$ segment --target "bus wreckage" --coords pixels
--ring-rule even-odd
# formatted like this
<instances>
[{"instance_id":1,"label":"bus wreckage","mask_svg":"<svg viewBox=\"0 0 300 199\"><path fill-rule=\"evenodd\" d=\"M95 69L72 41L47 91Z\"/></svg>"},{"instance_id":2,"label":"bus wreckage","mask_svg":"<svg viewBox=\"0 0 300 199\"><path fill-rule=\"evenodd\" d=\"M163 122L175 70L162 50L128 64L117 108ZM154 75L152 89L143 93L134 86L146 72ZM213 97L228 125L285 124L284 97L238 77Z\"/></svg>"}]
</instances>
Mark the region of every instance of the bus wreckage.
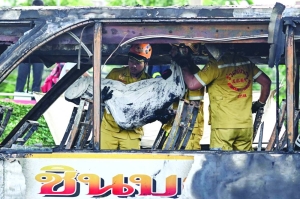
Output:
<instances>
[{"instance_id":1,"label":"bus wreckage","mask_svg":"<svg viewBox=\"0 0 300 199\"><path fill-rule=\"evenodd\" d=\"M72 62L77 63L50 91L45 94L8 134L3 134L13 111L11 107L0 105L0 135L4 136L0 145L1 160L0 191L0 198L57 198L61 197L86 198L178 198L187 199L226 198L230 199L251 198L297 198L297 188L300 183L300 157L297 148L299 109L299 66L297 65L299 54L298 48L300 7L287 7L277 2L274 7L255 6L251 7L203 7L199 6L171 7L6 7L0 8L0 82L4 81L13 70L22 62L43 62L45 66L49 67L58 62ZM199 44L198 54L193 54L194 61L201 66L209 61L203 44L210 43L227 44L233 50L242 54L258 65L265 65L276 69L276 93L279 93L279 65L286 65L286 99L281 102L276 94L276 121L272 129L258 130L260 115L254 124L257 137L270 135L264 143L261 138L254 144L258 146L256 150L251 152L202 150L198 151L183 150L194 124L196 107L185 100L180 101L172 129L164 146L161 142L162 136L159 132L152 147L139 150L100 150L100 130L102 110L101 90L106 84L115 89L120 87L100 77L105 65L127 65L127 53L130 45L136 43L150 43L153 48L153 53L149 65L171 64L170 44L191 43ZM93 73L91 86L92 98L81 97L79 104L68 119L68 124L57 146L26 146L25 144L38 127L37 121L66 90L85 72L92 69ZM172 76L181 77L180 68L173 64L172 74L167 85L164 79L149 79L145 85L153 87L151 95L139 99L148 103L136 103L133 108L138 111L146 107L152 110L139 117L129 116L125 111L121 112L126 119L123 125L128 128L148 122L145 118L155 115L155 110L165 109L178 97L182 97L184 84L173 85ZM111 106L132 104L126 101L121 105L122 92L127 89L136 93L142 85L138 85L120 89L119 97ZM165 86L170 94L171 98L165 98L161 90ZM280 134L282 127L286 127L285 133Z\"/></svg>"}]
</instances>

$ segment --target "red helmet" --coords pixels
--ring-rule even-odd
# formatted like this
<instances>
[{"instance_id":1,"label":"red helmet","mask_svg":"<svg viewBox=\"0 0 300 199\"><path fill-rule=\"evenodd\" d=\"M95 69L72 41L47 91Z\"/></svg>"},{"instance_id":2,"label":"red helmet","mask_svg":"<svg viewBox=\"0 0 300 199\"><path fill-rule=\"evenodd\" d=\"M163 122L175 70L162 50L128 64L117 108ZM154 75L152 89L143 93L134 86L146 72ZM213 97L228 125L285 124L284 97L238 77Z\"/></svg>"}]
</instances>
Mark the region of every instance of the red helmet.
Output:
<instances>
[{"instance_id":1,"label":"red helmet","mask_svg":"<svg viewBox=\"0 0 300 199\"><path fill-rule=\"evenodd\" d=\"M136 56L134 57L138 58L140 57L145 59L148 60L150 59L152 52L152 48L150 44L133 44L130 49L129 52L129 56Z\"/></svg>"}]
</instances>

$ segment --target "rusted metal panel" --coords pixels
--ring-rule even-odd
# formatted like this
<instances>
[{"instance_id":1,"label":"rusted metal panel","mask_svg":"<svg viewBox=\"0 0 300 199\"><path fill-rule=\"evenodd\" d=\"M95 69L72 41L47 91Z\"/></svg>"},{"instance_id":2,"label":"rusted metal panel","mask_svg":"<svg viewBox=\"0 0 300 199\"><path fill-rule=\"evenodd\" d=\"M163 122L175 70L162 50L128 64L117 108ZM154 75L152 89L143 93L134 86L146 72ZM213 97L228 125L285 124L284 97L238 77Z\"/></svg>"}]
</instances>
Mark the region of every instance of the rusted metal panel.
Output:
<instances>
[{"instance_id":1,"label":"rusted metal panel","mask_svg":"<svg viewBox=\"0 0 300 199\"><path fill-rule=\"evenodd\" d=\"M103 24L103 40L104 44L112 44L119 43L123 40L125 41L136 37L138 38L142 38L143 40L137 42L145 42L146 39L154 39L159 40L159 43L170 43L170 38L174 40L171 43L180 43L181 40L191 40L194 42L198 41L199 42L203 41L210 42L234 42L238 40L248 43L250 41L254 41L257 39L264 40L264 42L267 42L268 27L268 23L262 24L253 24L249 23L245 24L229 24L231 23L224 24L208 23L209 19L206 23L190 24L185 23L171 24L167 23L163 24L143 24L142 26L138 24Z\"/></svg>"},{"instance_id":2,"label":"rusted metal panel","mask_svg":"<svg viewBox=\"0 0 300 199\"><path fill-rule=\"evenodd\" d=\"M93 44L93 39L92 41L93 35L93 26L89 26L84 29L84 33L82 27L76 28L72 30L70 30L60 36L55 38L47 43L49 44L47 45L55 44L59 44L63 45L68 44L78 44L78 40L77 42L73 37L68 34L70 32L77 36L79 38L81 38L82 43L87 44Z\"/></svg>"},{"instance_id":3,"label":"rusted metal panel","mask_svg":"<svg viewBox=\"0 0 300 199\"><path fill-rule=\"evenodd\" d=\"M254 18L261 19L270 17L271 8L265 7L255 7L251 8L227 6L228 7L200 6L165 7L95 7L65 7L61 6L59 7L22 7L4 8L0 8L0 19L5 20L31 19L51 17L53 18L57 16L68 18L68 17L81 16L85 18L104 19L138 19L142 18L149 19L159 19L182 18L190 19L197 18L207 18L213 16L216 18L235 18L239 19L246 18Z\"/></svg>"},{"instance_id":4,"label":"rusted metal panel","mask_svg":"<svg viewBox=\"0 0 300 199\"><path fill-rule=\"evenodd\" d=\"M94 115L93 119L94 119L93 125L94 139L94 149L99 151L100 147L100 137L101 121L100 114L101 116L100 110L101 112L101 45L103 40L102 35L102 24L98 22L98 23L95 24L94 31L94 62L93 67L94 73L93 71L94 85L94 93L93 98L94 96L94 101L93 105Z\"/></svg>"},{"instance_id":5,"label":"rusted metal panel","mask_svg":"<svg viewBox=\"0 0 300 199\"><path fill-rule=\"evenodd\" d=\"M82 24L76 28L75 24L81 21L93 20L98 19L104 23L103 36L103 42L116 45L120 43L122 39L126 40L148 35L161 34L166 37L158 37L137 41L133 40L133 42L143 42L167 44L170 43L181 43L186 41L193 42L219 42L246 43L254 42L259 43L266 43L267 33L267 26L271 9L259 7L251 8L225 7L194 7L143 8L139 7L128 7L125 9L121 7L89 8L91 7L80 8L60 7L56 8L44 7L36 8L32 7L12 8L0 9L2 16L0 28L7 26L7 30L19 36L25 33L31 21L36 25L29 33L30 37L35 39L35 41L27 40L25 36L21 37L16 44L5 52L4 55L14 55L23 54L22 58L27 56L23 48L13 51L12 48L17 48L19 41L23 45L30 46L31 50L27 49L27 52L37 49L39 50L34 54L41 56L48 66L52 65L54 59L64 61L74 61L77 52L78 46L75 40L69 35L65 33L70 30L79 37L82 29ZM91 49L93 44L92 38L93 32L91 27L85 30L81 41ZM21 29L16 26L9 26L13 23L18 23L21 19L25 21ZM38 25L46 35L32 34L33 31L37 31ZM6 43L15 43L17 38L6 38ZM167 64L169 60L160 60L150 64L154 64L160 61ZM103 54L105 59L112 51ZM47 21L47 25L39 26L43 22ZM51 53L56 56L47 55L44 53ZM108 64L115 64L112 59ZM8 70L5 76L12 71ZM152 60L157 60L154 55ZM4 71L0 68L1 75ZM293 14L298 13L294 9ZM20 61L11 68L13 69Z\"/></svg>"},{"instance_id":6,"label":"rusted metal panel","mask_svg":"<svg viewBox=\"0 0 300 199\"><path fill-rule=\"evenodd\" d=\"M5 37L14 35L18 37L22 36L29 29L31 20L34 24L36 20L44 20L50 22L56 22L61 23L61 19L65 20L69 19L70 22L74 22L79 19L86 20L93 20L98 19L103 20L104 23L129 23L140 22L144 24L156 23L157 24L178 24L182 23L195 24L203 24L204 26L212 26L210 24L222 24L226 23L243 24L268 24L271 11L271 8L267 7L252 7L248 8L238 7L215 7L187 6L185 7L167 7L163 8L149 7L146 8L142 7L101 7L97 8L93 7L26 7L0 8L0 28L4 29L0 33L4 39L14 43L17 39L16 37L6 38ZM291 16L295 17L299 16L299 9L293 8L294 9L289 8L282 14L286 17ZM210 35L217 35L217 37L222 37L221 28L219 33L213 33ZM176 30L169 29L168 31L174 31L173 36L176 32ZM212 29L212 31L217 31L213 28L208 27L207 29ZM190 32L189 28L182 30ZM235 32L231 30L228 35ZM62 44L68 41L61 41ZM241 32L245 32L242 27ZM232 35L237 35L237 33Z\"/></svg>"},{"instance_id":7,"label":"rusted metal panel","mask_svg":"<svg viewBox=\"0 0 300 199\"><path fill-rule=\"evenodd\" d=\"M171 7L139 7L141 6L132 7L128 6L124 7L67 7L62 6L56 7L38 6L40 7L4 7L0 8L0 20L10 20L46 18L51 18L53 19L58 16L64 18L77 17L99 19L140 19L177 19L175 18L188 19L217 18L222 19L226 18L231 19L235 19L238 21L242 21L243 19L256 20L268 20L272 11L272 7L268 6L236 7L238 6L193 6ZM283 14L285 16L292 16L299 17L300 15L299 6L294 6L287 9Z\"/></svg>"},{"instance_id":8,"label":"rusted metal panel","mask_svg":"<svg viewBox=\"0 0 300 199\"><path fill-rule=\"evenodd\" d=\"M218 24L212 23L208 24L207 23L190 24L178 23L180 24L168 23L164 24L164 23L159 24L155 23L146 24L128 23L104 23L103 28L103 44L118 44L122 41L126 41L134 38L145 37L142 41L137 42L144 42L147 40L151 43L178 43L182 41L189 40L192 42L208 41L206 42L241 42L246 43L255 42L259 43L266 42L268 31L268 23L260 24L255 23L239 24ZM49 42L47 45L58 45L77 44L76 40L71 37L67 34L63 34ZM92 28L87 28L82 38L82 42L87 45L92 44L92 39L93 32ZM76 35L80 36L81 29L79 28L71 31Z\"/></svg>"},{"instance_id":9,"label":"rusted metal panel","mask_svg":"<svg viewBox=\"0 0 300 199\"><path fill-rule=\"evenodd\" d=\"M62 45L52 43L51 45L44 45L32 54L37 56L44 61L44 63L48 62L48 61L52 63L57 62L77 62L78 52L78 45L74 44ZM236 43L232 45L232 48L246 56L254 63L259 64L267 64L268 62L269 44L261 42L259 43ZM117 47L117 44L103 44L101 48L102 48L102 64L107 60L107 65L126 65L128 60L127 59L127 55L130 45L125 45L121 47ZM170 44L160 44L156 43L152 45L153 51L149 65L162 64L169 64L171 59L169 55L170 49ZM205 47L201 45L199 51L199 55L193 55L194 60L198 64L204 64L208 62L208 57L205 53ZM83 60L89 57L86 52L82 50L81 56ZM112 52L114 52L113 55L114 59L107 59ZM281 64L285 62L283 57L280 61ZM92 49L92 45L87 45L88 49ZM256 42L260 42L257 39ZM89 62L92 63L91 59Z\"/></svg>"}]
</instances>

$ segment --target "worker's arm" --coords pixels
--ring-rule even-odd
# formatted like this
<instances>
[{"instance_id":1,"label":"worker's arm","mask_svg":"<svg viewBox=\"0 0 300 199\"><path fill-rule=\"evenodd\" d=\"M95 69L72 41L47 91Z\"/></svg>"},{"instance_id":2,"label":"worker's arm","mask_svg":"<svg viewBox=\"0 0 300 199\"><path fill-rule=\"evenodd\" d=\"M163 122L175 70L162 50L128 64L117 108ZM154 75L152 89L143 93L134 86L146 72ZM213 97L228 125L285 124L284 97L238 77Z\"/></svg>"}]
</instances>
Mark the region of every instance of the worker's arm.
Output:
<instances>
[{"instance_id":1,"label":"worker's arm","mask_svg":"<svg viewBox=\"0 0 300 199\"><path fill-rule=\"evenodd\" d=\"M270 91L271 81L269 77L265 74L262 71L261 74L254 80L261 85L261 93L258 101L253 102L252 105L252 113L256 113L259 109L260 107L264 107L269 95Z\"/></svg>"},{"instance_id":2,"label":"worker's arm","mask_svg":"<svg viewBox=\"0 0 300 199\"><path fill-rule=\"evenodd\" d=\"M182 68L183 76L185 83L187 86L189 90L195 90L203 88L203 86L196 77L195 75L191 73L189 68L188 67L184 67Z\"/></svg>"},{"instance_id":3,"label":"worker's arm","mask_svg":"<svg viewBox=\"0 0 300 199\"><path fill-rule=\"evenodd\" d=\"M269 77L264 73L260 74L262 75L259 75L255 81L261 85L261 92L259 100L260 102L264 103L266 102L268 98L270 93L271 81Z\"/></svg>"},{"instance_id":4,"label":"worker's arm","mask_svg":"<svg viewBox=\"0 0 300 199\"><path fill-rule=\"evenodd\" d=\"M203 88L207 84L204 82L210 82L214 80L217 74L217 70L213 70L215 69L212 67L208 67L212 64L210 62L206 64L206 65L202 71L201 72L198 66L197 66L191 56L192 55L180 56L179 55L179 50L178 48L173 46L171 51L170 53L174 62L175 62L182 68L183 76L185 83L187 86L189 90L195 90Z\"/></svg>"},{"instance_id":5,"label":"worker's arm","mask_svg":"<svg viewBox=\"0 0 300 199\"><path fill-rule=\"evenodd\" d=\"M208 64L207 62L203 69L195 73L193 73L191 67L183 67L182 68L184 80L188 88L188 89L193 90L201 89L212 82L217 78L218 78L220 70L218 69L217 64L215 60L209 60ZM190 63L189 63L189 66L193 65Z\"/></svg>"}]
</instances>

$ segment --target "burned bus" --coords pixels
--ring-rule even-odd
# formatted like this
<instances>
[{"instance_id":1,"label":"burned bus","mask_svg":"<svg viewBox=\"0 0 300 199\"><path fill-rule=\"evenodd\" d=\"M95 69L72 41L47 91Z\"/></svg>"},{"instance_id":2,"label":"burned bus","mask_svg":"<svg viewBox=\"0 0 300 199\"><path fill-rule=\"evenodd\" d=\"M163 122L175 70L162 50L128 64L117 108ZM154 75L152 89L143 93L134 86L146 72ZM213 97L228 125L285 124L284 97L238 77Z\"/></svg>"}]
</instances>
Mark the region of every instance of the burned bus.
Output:
<instances>
[{"instance_id":1,"label":"burned bus","mask_svg":"<svg viewBox=\"0 0 300 199\"><path fill-rule=\"evenodd\" d=\"M0 192L1 198L62 198L66 197L83 198L196 198L297 198L298 171L300 170L300 158L297 146L299 107L299 85L298 46L300 7L287 7L277 2L274 7L263 7L259 6L245 7L230 6L220 7L190 6L178 7L26 7L0 8L0 82L4 81L22 62L42 62L47 68L56 63L68 62L77 64L44 95L10 132L4 134L5 128L10 122L10 115L14 113L12 108L0 104L1 163ZM279 66L284 65L286 73L286 95L282 102L276 94L275 121L271 129L257 130L257 148L251 152L231 151L211 151L203 145L203 150L185 150L185 141L193 128L196 107L191 105L185 100L180 101L173 126L165 145L161 145L162 136L158 133L151 146L137 150L100 150L102 112L101 91L105 83L105 66L120 67L127 64L130 44L150 43L154 51L148 65L171 64L170 47L176 44L194 44L198 46L197 51L192 57L197 65L205 65L208 60L205 44L209 43L227 45L230 49L247 57L254 63L272 68L276 71L275 93L279 93L280 86L279 75ZM92 71L91 81L93 98L81 98L78 105L67 110L66 106L56 109L56 116L53 120L54 125L65 119L64 126L54 146L27 146L26 143L39 127L37 120L50 109L75 82L87 71ZM142 98L150 101L148 107L164 106L165 100ZM259 127L262 121L259 117L255 119L255 127ZM155 81L146 80L144 85L153 86ZM155 87L155 93L162 87ZM173 72L179 68L174 66ZM138 116L134 122L140 121ZM286 130L280 133L284 126Z\"/></svg>"}]
</instances>

